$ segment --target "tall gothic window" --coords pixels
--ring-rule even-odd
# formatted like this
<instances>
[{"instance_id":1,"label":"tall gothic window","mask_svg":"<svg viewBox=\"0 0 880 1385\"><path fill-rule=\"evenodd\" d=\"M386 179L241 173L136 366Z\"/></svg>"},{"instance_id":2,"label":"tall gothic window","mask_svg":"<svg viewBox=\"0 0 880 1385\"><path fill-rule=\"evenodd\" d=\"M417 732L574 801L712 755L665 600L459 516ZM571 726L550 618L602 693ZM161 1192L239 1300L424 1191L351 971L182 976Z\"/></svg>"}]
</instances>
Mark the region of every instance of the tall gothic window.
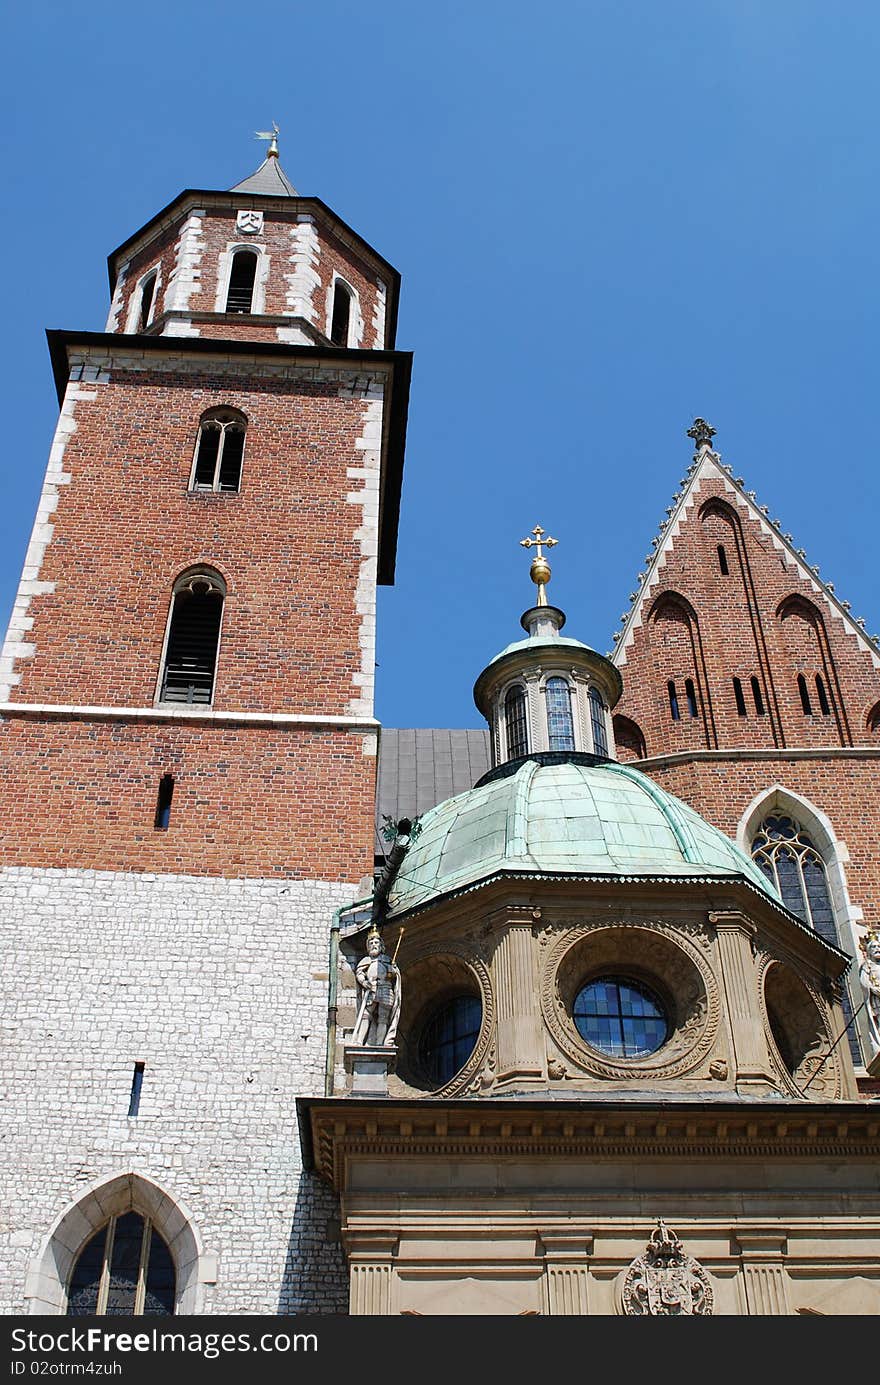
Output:
<instances>
[{"instance_id":1,"label":"tall gothic window","mask_svg":"<svg viewBox=\"0 0 880 1385\"><path fill-rule=\"evenodd\" d=\"M114 1217L90 1239L77 1258L69 1284L67 1314L73 1316L111 1315L116 1316L173 1316L175 1300L175 1270L170 1251L163 1238L147 1219L133 1211Z\"/></svg>"},{"instance_id":2,"label":"tall gothic window","mask_svg":"<svg viewBox=\"0 0 880 1385\"><path fill-rule=\"evenodd\" d=\"M605 714L606 710L604 702L597 688L591 688L589 694L593 747L595 753L602 756L608 756L608 750Z\"/></svg>"},{"instance_id":3,"label":"tall gothic window","mask_svg":"<svg viewBox=\"0 0 880 1385\"><path fill-rule=\"evenodd\" d=\"M793 914L814 929L822 939L838 949L840 944L824 863L820 854L807 833L793 817L774 813L766 818L756 832L752 844L752 856L765 875L778 889L785 905ZM861 1062L857 1039L851 1024L847 1032L854 1061ZM848 994L843 993L843 1010L847 1023L853 1018Z\"/></svg>"},{"instance_id":4,"label":"tall gothic window","mask_svg":"<svg viewBox=\"0 0 880 1385\"><path fill-rule=\"evenodd\" d=\"M244 415L230 408L208 410L202 417L196 444L190 488L194 490L236 492L240 489L246 422Z\"/></svg>"},{"instance_id":5,"label":"tall gothic window","mask_svg":"<svg viewBox=\"0 0 880 1385\"><path fill-rule=\"evenodd\" d=\"M524 755L528 752L526 702L524 689L517 685L510 688L505 698L505 721L508 759L513 759Z\"/></svg>"},{"instance_id":6,"label":"tall gothic window","mask_svg":"<svg viewBox=\"0 0 880 1385\"><path fill-rule=\"evenodd\" d=\"M249 250L238 250L233 255L227 294L226 313L251 313L252 305L258 257L256 252Z\"/></svg>"},{"instance_id":7,"label":"tall gothic window","mask_svg":"<svg viewBox=\"0 0 880 1385\"><path fill-rule=\"evenodd\" d=\"M545 687L549 744L550 751L571 751L575 750L570 688L566 680L560 677L552 677L547 679Z\"/></svg>"},{"instance_id":8,"label":"tall gothic window","mask_svg":"<svg viewBox=\"0 0 880 1385\"><path fill-rule=\"evenodd\" d=\"M195 704L210 704L212 700L225 588L217 574L200 571L185 575L175 584L160 694L160 701Z\"/></svg>"}]
</instances>

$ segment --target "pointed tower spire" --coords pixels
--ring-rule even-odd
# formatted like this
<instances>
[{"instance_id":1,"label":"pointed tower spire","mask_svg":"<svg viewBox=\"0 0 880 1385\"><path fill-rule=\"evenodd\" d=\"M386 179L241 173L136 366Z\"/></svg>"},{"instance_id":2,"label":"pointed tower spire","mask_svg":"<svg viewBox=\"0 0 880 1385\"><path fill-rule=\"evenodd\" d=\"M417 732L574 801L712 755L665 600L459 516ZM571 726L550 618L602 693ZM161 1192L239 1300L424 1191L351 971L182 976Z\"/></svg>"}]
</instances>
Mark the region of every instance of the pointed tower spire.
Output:
<instances>
[{"instance_id":1,"label":"pointed tower spire","mask_svg":"<svg viewBox=\"0 0 880 1385\"><path fill-rule=\"evenodd\" d=\"M269 141L266 158L257 170L247 178L233 187L230 191L260 195L285 196L297 196L297 190L280 166L278 143L279 128L273 120L271 131L255 132L255 138Z\"/></svg>"}]
</instances>

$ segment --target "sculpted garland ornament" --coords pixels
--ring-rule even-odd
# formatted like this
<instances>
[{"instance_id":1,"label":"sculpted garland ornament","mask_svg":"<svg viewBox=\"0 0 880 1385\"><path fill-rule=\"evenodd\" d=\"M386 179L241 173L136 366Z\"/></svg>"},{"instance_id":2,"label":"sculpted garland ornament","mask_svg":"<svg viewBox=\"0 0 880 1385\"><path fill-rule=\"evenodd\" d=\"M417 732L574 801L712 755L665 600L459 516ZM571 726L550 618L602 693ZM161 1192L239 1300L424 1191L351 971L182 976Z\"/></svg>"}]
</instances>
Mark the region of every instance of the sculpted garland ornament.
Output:
<instances>
[{"instance_id":1,"label":"sculpted garland ornament","mask_svg":"<svg viewBox=\"0 0 880 1385\"><path fill-rule=\"evenodd\" d=\"M622 1289L622 1306L624 1314L633 1316L712 1315L714 1298L709 1277L697 1260L687 1254L680 1239L659 1218L644 1253L632 1262L625 1274Z\"/></svg>"}]
</instances>

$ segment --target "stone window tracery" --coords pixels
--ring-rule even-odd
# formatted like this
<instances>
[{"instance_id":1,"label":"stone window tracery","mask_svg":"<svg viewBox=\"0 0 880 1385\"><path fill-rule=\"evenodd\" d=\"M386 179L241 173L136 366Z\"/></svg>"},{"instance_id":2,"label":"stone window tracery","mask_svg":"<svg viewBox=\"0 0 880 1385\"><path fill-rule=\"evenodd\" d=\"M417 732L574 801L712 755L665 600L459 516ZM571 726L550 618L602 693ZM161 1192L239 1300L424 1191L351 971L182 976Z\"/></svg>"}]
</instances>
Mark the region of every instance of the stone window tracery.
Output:
<instances>
[{"instance_id":1,"label":"stone window tracery","mask_svg":"<svg viewBox=\"0 0 880 1385\"><path fill-rule=\"evenodd\" d=\"M122 1215L114 1216L89 1240L76 1259L68 1285L67 1316L111 1315L118 1316L165 1316L174 1314L176 1283L175 1267L169 1248L149 1219L132 1210Z\"/></svg>"},{"instance_id":2,"label":"stone window tracery","mask_svg":"<svg viewBox=\"0 0 880 1385\"><path fill-rule=\"evenodd\" d=\"M240 488L247 419L239 411L229 408L211 409L202 415L195 449L190 486L191 491L238 492Z\"/></svg>"},{"instance_id":3,"label":"stone window tracery","mask_svg":"<svg viewBox=\"0 0 880 1385\"><path fill-rule=\"evenodd\" d=\"M752 856L765 875L778 889L785 905L793 914L814 929L819 936L837 949L841 946L824 862L820 853L807 833L794 817L778 813L765 817L752 840ZM848 1036L854 1061L861 1062L857 1039L850 1025ZM850 1022L853 1012L848 994L844 992L842 1003L845 1020Z\"/></svg>"}]
</instances>

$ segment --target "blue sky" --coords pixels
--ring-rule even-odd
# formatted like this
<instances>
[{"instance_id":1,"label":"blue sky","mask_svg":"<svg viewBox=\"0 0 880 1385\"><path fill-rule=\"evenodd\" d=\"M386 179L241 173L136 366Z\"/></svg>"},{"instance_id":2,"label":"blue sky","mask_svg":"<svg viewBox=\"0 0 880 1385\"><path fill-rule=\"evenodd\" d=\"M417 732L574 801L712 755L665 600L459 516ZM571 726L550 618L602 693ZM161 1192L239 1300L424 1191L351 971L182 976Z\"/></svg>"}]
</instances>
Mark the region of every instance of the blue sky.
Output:
<instances>
[{"instance_id":1,"label":"blue sky","mask_svg":"<svg viewBox=\"0 0 880 1385\"><path fill-rule=\"evenodd\" d=\"M6 628L57 415L44 328L103 329L107 308L106 254L184 187L231 187L262 159L253 131L278 121L283 165L301 192L322 197L403 273L398 345L415 353L396 587L380 590L377 713L386 725L480 725L470 689L484 663L519 633L518 617L532 597L521 539L538 521L557 537L552 597L568 611L568 632L606 651L651 540L692 454L685 431L697 413L714 423L719 451L873 631L880 628L876 547L879 482L876 456L879 5L855 0L606 0L411 4L396 0L240 3L154 0L147 8L98 0L85 7L51 1L8 13L2 130L6 148L2 227L4 273L5 501L0 514L0 618Z\"/></svg>"}]
</instances>

